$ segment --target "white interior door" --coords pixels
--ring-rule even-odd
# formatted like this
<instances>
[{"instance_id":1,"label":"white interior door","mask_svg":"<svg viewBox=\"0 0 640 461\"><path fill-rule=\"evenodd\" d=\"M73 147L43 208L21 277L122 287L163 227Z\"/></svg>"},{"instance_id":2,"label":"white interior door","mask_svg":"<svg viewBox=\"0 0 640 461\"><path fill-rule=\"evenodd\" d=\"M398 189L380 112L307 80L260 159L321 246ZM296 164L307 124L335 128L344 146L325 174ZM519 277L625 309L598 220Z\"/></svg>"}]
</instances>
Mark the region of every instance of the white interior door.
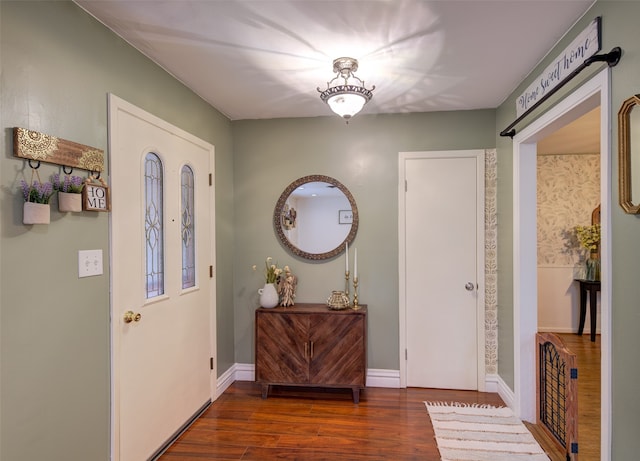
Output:
<instances>
[{"instance_id":1,"label":"white interior door","mask_svg":"<svg viewBox=\"0 0 640 461\"><path fill-rule=\"evenodd\" d=\"M212 192L209 182L213 153L212 146L111 95L110 100L110 154L112 207L111 218L113 379L114 431L114 460L137 461L149 459L173 437L179 429L211 401L215 370L211 369L213 353L214 284L209 267L213 260Z\"/></svg>"},{"instance_id":2,"label":"white interior door","mask_svg":"<svg viewBox=\"0 0 640 461\"><path fill-rule=\"evenodd\" d=\"M483 285L483 193L483 150L404 154L404 209L400 211L404 216L403 254L406 339L406 386L455 389L479 389L479 359L483 354L483 336L479 327Z\"/></svg>"}]
</instances>

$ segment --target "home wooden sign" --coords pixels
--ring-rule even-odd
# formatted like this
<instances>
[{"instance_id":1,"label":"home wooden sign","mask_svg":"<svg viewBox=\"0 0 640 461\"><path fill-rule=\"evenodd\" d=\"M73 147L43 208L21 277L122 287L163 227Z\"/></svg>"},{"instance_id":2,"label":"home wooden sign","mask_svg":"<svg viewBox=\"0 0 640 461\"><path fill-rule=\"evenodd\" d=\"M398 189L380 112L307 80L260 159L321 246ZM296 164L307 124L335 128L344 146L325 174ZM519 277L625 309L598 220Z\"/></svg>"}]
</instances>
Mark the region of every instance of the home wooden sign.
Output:
<instances>
[{"instance_id":1,"label":"home wooden sign","mask_svg":"<svg viewBox=\"0 0 640 461\"><path fill-rule=\"evenodd\" d=\"M90 177L85 181L85 185L82 191L83 210L88 211L103 211L107 212L110 211L110 197L109 188L102 179L96 180L92 177Z\"/></svg>"}]
</instances>

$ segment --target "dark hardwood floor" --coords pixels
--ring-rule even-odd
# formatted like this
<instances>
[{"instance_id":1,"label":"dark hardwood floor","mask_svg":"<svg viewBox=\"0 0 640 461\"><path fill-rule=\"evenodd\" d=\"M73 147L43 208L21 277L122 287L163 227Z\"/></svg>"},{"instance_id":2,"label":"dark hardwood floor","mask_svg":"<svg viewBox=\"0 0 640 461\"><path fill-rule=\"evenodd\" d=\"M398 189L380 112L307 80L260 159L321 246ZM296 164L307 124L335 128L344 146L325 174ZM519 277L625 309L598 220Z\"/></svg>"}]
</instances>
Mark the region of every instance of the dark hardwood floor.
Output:
<instances>
[{"instance_id":1,"label":"dark hardwood floor","mask_svg":"<svg viewBox=\"0 0 640 461\"><path fill-rule=\"evenodd\" d=\"M161 461L236 460L301 460L308 461L331 460L421 460L440 460L431 424L423 401L450 401L504 405L499 395L474 392L411 388L406 389L368 388L362 392L360 404L353 404L351 391L347 389L274 388L266 400L261 399L261 387L253 382L236 382L192 425L160 459ZM568 347L578 354L579 382L579 425L580 461L598 461L600 457L600 335L593 344L587 335L559 334Z\"/></svg>"},{"instance_id":2,"label":"dark hardwood floor","mask_svg":"<svg viewBox=\"0 0 640 461\"><path fill-rule=\"evenodd\" d=\"M412 388L404 389L368 388L362 392L359 404L353 404L351 389L322 390L307 388L274 388L267 400L261 399L261 387L253 382L236 382L189 428L159 460L164 461L231 460L302 460L306 461L335 460L440 460L431 423L423 401L451 401L498 405L505 405L498 395L478 392Z\"/></svg>"},{"instance_id":3,"label":"dark hardwood floor","mask_svg":"<svg viewBox=\"0 0 640 461\"><path fill-rule=\"evenodd\" d=\"M234 460L301 460L309 461L330 460L440 460L430 420L424 405L425 400L475 403L504 404L498 395L475 392L409 388L404 389L368 388L362 392L359 404L353 404L351 390L347 389L274 388L266 400L261 399L261 387L253 382L236 382L160 457L160 461ZM565 343L578 357L578 399L579 403L578 432L581 461L595 461L600 459L600 334L593 344L589 339L589 335L559 334ZM551 460L563 458L553 456L550 449ZM545 449L551 448L540 442Z\"/></svg>"}]
</instances>

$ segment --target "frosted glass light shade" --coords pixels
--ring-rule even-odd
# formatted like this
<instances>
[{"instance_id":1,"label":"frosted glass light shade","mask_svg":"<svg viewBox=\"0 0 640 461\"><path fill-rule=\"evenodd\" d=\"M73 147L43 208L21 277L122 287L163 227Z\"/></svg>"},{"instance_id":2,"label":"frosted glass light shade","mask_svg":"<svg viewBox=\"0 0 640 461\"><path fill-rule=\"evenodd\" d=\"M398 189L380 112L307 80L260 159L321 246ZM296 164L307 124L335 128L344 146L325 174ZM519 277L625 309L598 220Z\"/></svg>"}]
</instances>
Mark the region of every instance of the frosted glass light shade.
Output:
<instances>
[{"instance_id":1,"label":"frosted glass light shade","mask_svg":"<svg viewBox=\"0 0 640 461\"><path fill-rule=\"evenodd\" d=\"M337 94L330 97L327 102L333 112L342 117L348 119L357 114L363 107L366 101L366 98L358 94L347 93L345 94Z\"/></svg>"}]
</instances>

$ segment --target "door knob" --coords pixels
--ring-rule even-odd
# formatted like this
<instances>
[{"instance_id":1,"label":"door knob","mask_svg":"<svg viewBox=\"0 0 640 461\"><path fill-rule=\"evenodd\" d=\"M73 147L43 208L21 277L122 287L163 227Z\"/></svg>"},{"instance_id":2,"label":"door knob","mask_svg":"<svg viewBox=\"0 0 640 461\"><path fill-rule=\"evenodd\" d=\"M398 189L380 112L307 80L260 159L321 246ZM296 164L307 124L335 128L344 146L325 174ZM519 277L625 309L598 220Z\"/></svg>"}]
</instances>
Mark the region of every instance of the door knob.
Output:
<instances>
[{"instance_id":1,"label":"door knob","mask_svg":"<svg viewBox=\"0 0 640 461\"><path fill-rule=\"evenodd\" d=\"M467 282L465 285L465 289L468 291L473 291L474 289L474 283L470 282Z\"/></svg>"},{"instance_id":2,"label":"door knob","mask_svg":"<svg viewBox=\"0 0 640 461\"><path fill-rule=\"evenodd\" d=\"M135 313L132 311L128 311L124 313L124 322L127 323L135 322L139 322L141 318L141 314L139 313Z\"/></svg>"}]
</instances>

